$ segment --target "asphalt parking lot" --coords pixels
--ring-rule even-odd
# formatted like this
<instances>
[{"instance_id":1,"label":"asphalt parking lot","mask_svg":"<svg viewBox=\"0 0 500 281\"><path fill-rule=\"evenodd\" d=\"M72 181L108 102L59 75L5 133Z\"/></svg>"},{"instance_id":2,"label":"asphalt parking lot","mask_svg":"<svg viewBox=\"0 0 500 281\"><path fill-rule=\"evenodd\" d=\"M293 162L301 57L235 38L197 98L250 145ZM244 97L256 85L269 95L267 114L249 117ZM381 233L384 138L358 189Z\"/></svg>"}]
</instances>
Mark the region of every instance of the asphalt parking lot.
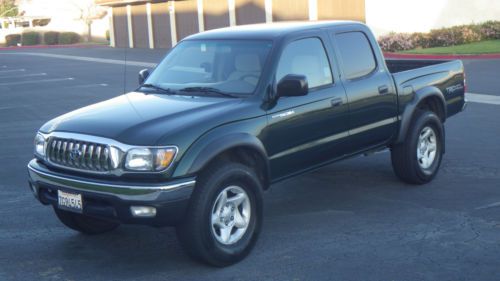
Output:
<instances>
[{"instance_id":1,"label":"asphalt parking lot","mask_svg":"<svg viewBox=\"0 0 500 281\"><path fill-rule=\"evenodd\" d=\"M239 264L223 269L212 268L191 261L182 250L171 228L159 229L135 226L123 226L111 233L90 237L78 234L64 227L56 218L51 209L35 201L27 186L26 164L32 158L33 138L37 129L46 121L71 110L119 95L137 86L137 72L164 56L164 51L129 50L126 59L137 63L125 67L121 61L125 54L123 50L104 48L74 49L69 48L14 51L0 51L0 280L500 280L500 105L472 102L466 111L446 122L447 148L440 173L432 183L417 187L400 183L392 172L389 152L347 160L273 186L265 196L265 219L260 239L251 255ZM470 92L500 96L500 60L465 61Z\"/></svg>"}]
</instances>

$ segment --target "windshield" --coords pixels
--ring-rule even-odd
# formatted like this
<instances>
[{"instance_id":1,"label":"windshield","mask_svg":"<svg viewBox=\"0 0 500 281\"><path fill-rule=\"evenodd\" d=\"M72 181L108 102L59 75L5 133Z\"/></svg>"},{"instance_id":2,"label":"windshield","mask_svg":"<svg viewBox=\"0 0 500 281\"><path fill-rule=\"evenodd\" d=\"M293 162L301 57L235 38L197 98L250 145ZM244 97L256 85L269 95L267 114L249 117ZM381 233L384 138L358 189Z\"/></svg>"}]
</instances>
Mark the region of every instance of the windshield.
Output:
<instances>
[{"instance_id":1,"label":"windshield","mask_svg":"<svg viewBox=\"0 0 500 281\"><path fill-rule=\"evenodd\" d=\"M266 41L231 40L205 40L201 41L189 40L180 43L167 55L148 78L145 83L172 90L186 90L191 94L195 92L206 92L208 88L212 92L216 91L241 95L249 95L253 93L260 79L261 73L268 54L272 46L272 42Z\"/></svg>"}]
</instances>

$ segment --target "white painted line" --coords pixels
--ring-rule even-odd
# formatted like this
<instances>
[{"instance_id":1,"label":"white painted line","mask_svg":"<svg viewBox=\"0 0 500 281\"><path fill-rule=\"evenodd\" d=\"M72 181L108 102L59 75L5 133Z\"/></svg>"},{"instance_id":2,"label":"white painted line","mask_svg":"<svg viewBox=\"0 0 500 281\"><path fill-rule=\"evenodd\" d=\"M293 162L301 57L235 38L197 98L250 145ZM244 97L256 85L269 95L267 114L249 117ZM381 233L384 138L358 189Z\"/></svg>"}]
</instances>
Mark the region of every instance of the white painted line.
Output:
<instances>
[{"instance_id":1,"label":"white painted line","mask_svg":"<svg viewBox=\"0 0 500 281\"><path fill-rule=\"evenodd\" d=\"M12 82L0 83L0 86L20 85L29 84L44 83L51 82L68 81L73 80L75 79L71 77L69 78L58 78L52 79L36 80L17 82Z\"/></svg>"},{"instance_id":2,"label":"white painted line","mask_svg":"<svg viewBox=\"0 0 500 281\"><path fill-rule=\"evenodd\" d=\"M134 40L133 27L132 18L131 5L126 5L127 17L127 26L128 34L129 46L130 48L134 48Z\"/></svg>"},{"instance_id":3,"label":"white painted line","mask_svg":"<svg viewBox=\"0 0 500 281\"><path fill-rule=\"evenodd\" d=\"M110 45L111 47L115 47L116 45L115 39L114 24L113 8L111 7L108 8L109 22L109 27Z\"/></svg>"},{"instance_id":4,"label":"white painted line","mask_svg":"<svg viewBox=\"0 0 500 281\"><path fill-rule=\"evenodd\" d=\"M229 16L229 20L230 26L235 26L236 24L236 13L235 0L228 0L228 6Z\"/></svg>"},{"instance_id":5,"label":"white painted line","mask_svg":"<svg viewBox=\"0 0 500 281\"><path fill-rule=\"evenodd\" d=\"M204 22L204 17L203 4L203 0L197 0L197 8L198 24L198 28L199 32L203 32L205 27Z\"/></svg>"},{"instance_id":6,"label":"white painted line","mask_svg":"<svg viewBox=\"0 0 500 281\"><path fill-rule=\"evenodd\" d=\"M170 23L171 33L171 44L173 48L177 43L177 30L175 14L175 1L169 1L169 6L168 4L169 12Z\"/></svg>"},{"instance_id":7,"label":"white painted line","mask_svg":"<svg viewBox=\"0 0 500 281\"><path fill-rule=\"evenodd\" d=\"M19 72L23 72L27 70L24 69L16 69L12 70L0 70L0 73L6 73Z\"/></svg>"},{"instance_id":8,"label":"white painted line","mask_svg":"<svg viewBox=\"0 0 500 281\"><path fill-rule=\"evenodd\" d=\"M272 0L265 0L265 13L266 23L272 23L273 21L272 3Z\"/></svg>"},{"instance_id":9,"label":"white painted line","mask_svg":"<svg viewBox=\"0 0 500 281\"><path fill-rule=\"evenodd\" d=\"M30 77L41 76L45 76L48 74L46 73L33 73L29 74L22 74L18 75L4 76L0 76L0 79L15 78Z\"/></svg>"},{"instance_id":10,"label":"white painted line","mask_svg":"<svg viewBox=\"0 0 500 281\"><path fill-rule=\"evenodd\" d=\"M108 59L89 57L77 56L67 55L63 55L44 53L32 53L25 52L21 53L0 53L2 55L6 54L9 55L20 55L25 56L25 55L45 57L54 58L74 60L90 62L104 63L122 65L133 66L148 67L152 68L156 67L156 63L152 63L136 61L128 61L120 60Z\"/></svg>"},{"instance_id":11,"label":"white painted line","mask_svg":"<svg viewBox=\"0 0 500 281\"><path fill-rule=\"evenodd\" d=\"M98 84L91 84L77 85L67 86L70 88L81 88L98 87L105 87L109 85L105 83L100 83Z\"/></svg>"},{"instance_id":12,"label":"white painted line","mask_svg":"<svg viewBox=\"0 0 500 281\"><path fill-rule=\"evenodd\" d=\"M308 6L309 8L309 19L310 21L314 21L318 20L317 2L317 0L309 0Z\"/></svg>"},{"instance_id":13,"label":"white painted line","mask_svg":"<svg viewBox=\"0 0 500 281\"><path fill-rule=\"evenodd\" d=\"M474 208L477 210L486 209L500 206L500 202L495 202L493 203L481 206Z\"/></svg>"},{"instance_id":14,"label":"white painted line","mask_svg":"<svg viewBox=\"0 0 500 281\"><path fill-rule=\"evenodd\" d=\"M147 2L149 3L146 3L147 24L148 28L148 37L149 47L150 49L154 49L154 35L152 18L151 3Z\"/></svg>"},{"instance_id":15,"label":"white painted line","mask_svg":"<svg viewBox=\"0 0 500 281\"><path fill-rule=\"evenodd\" d=\"M10 106L0 107L0 110L11 109L20 108L24 108L34 106L32 105L19 105L17 106Z\"/></svg>"},{"instance_id":16,"label":"white painted line","mask_svg":"<svg viewBox=\"0 0 500 281\"><path fill-rule=\"evenodd\" d=\"M473 93L466 93L466 100L467 98L468 102L479 103L487 104L500 105L500 96L490 95L481 94Z\"/></svg>"}]
</instances>

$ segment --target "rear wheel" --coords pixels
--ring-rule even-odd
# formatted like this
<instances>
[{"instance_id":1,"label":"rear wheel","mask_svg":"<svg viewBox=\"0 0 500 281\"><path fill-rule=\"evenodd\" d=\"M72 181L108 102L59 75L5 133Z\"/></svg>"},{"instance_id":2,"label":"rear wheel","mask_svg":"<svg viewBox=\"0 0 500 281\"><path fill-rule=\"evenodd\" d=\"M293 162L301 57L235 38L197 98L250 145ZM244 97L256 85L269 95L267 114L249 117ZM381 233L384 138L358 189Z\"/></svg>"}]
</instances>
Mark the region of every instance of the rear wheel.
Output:
<instances>
[{"instance_id":1,"label":"rear wheel","mask_svg":"<svg viewBox=\"0 0 500 281\"><path fill-rule=\"evenodd\" d=\"M423 184L432 180L436 175L439 169L442 160L444 137L444 132L442 123L438 116L433 112L429 111L418 111L415 116L409 129L405 140L403 143L395 145L391 151L391 157L394 172L402 181L413 184Z\"/></svg>"},{"instance_id":2,"label":"rear wheel","mask_svg":"<svg viewBox=\"0 0 500 281\"><path fill-rule=\"evenodd\" d=\"M258 237L262 221L262 186L256 174L251 168L238 163L220 162L202 173L199 177L184 222L177 227L177 234L181 243L191 257L214 266L226 266L237 262L246 257L253 247Z\"/></svg>"},{"instance_id":3,"label":"rear wheel","mask_svg":"<svg viewBox=\"0 0 500 281\"><path fill-rule=\"evenodd\" d=\"M91 217L81 214L74 213L56 208L53 208L59 220L66 226L74 230L82 233L91 235L100 234L111 231L115 229L119 226L119 223L112 222L104 220Z\"/></svg>"}]
</instances>

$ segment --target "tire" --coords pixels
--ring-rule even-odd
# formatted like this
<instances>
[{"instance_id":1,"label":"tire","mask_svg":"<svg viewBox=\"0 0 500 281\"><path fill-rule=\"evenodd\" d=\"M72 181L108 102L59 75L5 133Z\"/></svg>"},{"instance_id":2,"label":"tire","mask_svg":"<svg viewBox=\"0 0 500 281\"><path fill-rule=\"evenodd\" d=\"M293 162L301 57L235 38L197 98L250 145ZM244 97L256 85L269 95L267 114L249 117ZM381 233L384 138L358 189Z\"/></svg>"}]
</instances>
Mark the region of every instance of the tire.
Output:
<instances>
[{"instance_id":1,"label":"tire","mask_svg":"<svg viewBox=\"0 0 500 281\"><path fill-rule=\"evenodd\" d=\"M200 174L184 220L177 228L177 236L183 247L192 258L210 265L221 267L237 263L249 254L256 242L261 229L263 208L262 185L254 171L250 168L242 164L229 162L219 162ZM227 201L223 200L225 192Z\"/></svg>"},{"instance_id":2,"label":"tire","mask_svg":"<svg viewBox=\"0 0 500 281\"><path fill-rule=\"evenodd\" d=\"M69 228L87 235L94 235L109 232L115 229L119 226L119 223L112 222L104 220L62 210L55 207L54 206L54 210L58 218L63 224Z\"/></svg>"},{"instance_id":3,"label":"tire","mask_svg":"<svg viewBox=\"0 0 500 281\"><path fill-rule=\"evenodd\" d=\"M442 122L434 112L430 111L419 110L415 115L408 130L407 135L403 143L395 145L391 150L391 157L393 169L397 177L406 183L415 184L424 184L430 182L437 175L442 159L444 143L444 131ZM432 153L432 147L434 147L434 151Z\"/></svg>"}]
</instances>

